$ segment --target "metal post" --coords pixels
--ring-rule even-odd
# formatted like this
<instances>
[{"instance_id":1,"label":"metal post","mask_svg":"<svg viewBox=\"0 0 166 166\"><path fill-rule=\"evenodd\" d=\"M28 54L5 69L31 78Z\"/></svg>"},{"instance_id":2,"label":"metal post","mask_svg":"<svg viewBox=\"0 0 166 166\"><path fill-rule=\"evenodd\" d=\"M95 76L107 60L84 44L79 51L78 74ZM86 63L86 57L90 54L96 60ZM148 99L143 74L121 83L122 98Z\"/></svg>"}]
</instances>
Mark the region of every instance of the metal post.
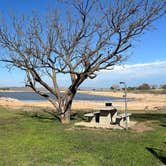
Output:
<instances>
[{"instance_id":1,"label":"metal post","mask_svg":"<svg viewBox=\"0 0 166 166\"><path fill-rule=\"evenodd\" d=\"M128 116L127 103L127 86L125 82L120 82L120 84L123 84L125 89L124 90L125 95L124 93L125 103L125 109L126 123L126 130L128 130L128 119L127 114Z\"/></svg>"}]
</instances>

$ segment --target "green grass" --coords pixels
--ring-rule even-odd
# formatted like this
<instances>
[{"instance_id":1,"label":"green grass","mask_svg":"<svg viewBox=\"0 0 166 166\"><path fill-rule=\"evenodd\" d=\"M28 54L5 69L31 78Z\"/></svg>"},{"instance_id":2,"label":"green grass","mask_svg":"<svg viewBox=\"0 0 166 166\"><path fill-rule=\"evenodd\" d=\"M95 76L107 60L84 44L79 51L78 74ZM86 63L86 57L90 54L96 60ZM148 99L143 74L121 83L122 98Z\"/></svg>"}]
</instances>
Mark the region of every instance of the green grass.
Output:
<instances>
[{"instance_id":1,"label":"green grass","mask_svg":"<svg viewBox=\"0 0 166 166\"><path fill-rule=\"evenodd\" d=\"M133 131L115 130L70 130L73 126L74 120L68 125L63 125L53 118L43 113L24 113L26 112L7 110L0 107L0 165L5 166L57 166L108 166L145 166L153 166L161 165L165 162L166 154L166 135L165 131L166 127L166 114L133 114L133 119L140 121L145 121L150 119L159 121L149 124L156 129L153 131L147 131L143 133L137 133ZM81 116L77 116L75 119L81 118Z\"/></svg>"}]
</instances>

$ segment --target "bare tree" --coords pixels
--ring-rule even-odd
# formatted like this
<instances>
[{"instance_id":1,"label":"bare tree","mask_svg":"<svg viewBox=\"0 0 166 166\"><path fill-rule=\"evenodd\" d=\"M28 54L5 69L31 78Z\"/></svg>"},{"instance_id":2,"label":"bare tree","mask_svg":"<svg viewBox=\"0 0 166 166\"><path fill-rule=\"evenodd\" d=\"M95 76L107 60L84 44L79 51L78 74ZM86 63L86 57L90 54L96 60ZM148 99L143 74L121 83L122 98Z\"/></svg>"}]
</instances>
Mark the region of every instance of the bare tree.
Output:
<instances>
[{"instance_id":1,"label":"bare tree","mask_svg":"<svg viewBox=\"0 0 166 166\"><path fill-rule=\"evenodd\" d=\"M47 12L47 16L43 16L35 12L28 17L23 16L17 17L13 15L10 17L10 21L2 21L0 25L0 46L3 51L1 51L0 60L7 63L11 67L16 67L26 72L26 86L30 87L37 93L46 98L52 103L55 108L54 113L59 115L62 123L67 123L70 121L71 107L73 99L79 86L88 78L92 79L96 77L96 72L105 69L111 69L114 65L123 61L126 59L126 52L132 45L133 39L143 34L155 20L161 17L166 11L166 0L154 0L150 1L146 0L127 0L123 1L119 0L104 0L72 0L69 2L62 1L59 3L63 3L64 10L59 11L58 8ZM57 76L59 73L70 76L71 80L71 84L62 95L57 80ZM49 94L38 90L37 85L39 84L49 92Z\"/></svg>"}]
</instances>

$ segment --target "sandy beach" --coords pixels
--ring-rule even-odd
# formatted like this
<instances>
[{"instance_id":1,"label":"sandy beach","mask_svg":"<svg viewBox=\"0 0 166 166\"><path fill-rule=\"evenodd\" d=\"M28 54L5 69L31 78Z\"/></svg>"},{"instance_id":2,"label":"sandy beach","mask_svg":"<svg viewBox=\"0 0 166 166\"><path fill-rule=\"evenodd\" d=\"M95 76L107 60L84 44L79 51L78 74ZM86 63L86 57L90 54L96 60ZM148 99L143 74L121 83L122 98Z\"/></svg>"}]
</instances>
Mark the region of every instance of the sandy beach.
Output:
<instances>
[{"instance_id":1,"label":"sandy beach","mask_svg":"<svg viewBox=\"0 0 166 166\"><path fill-rule=\"evenodd\" d=\"M164 94L142 94L128 93L128 98L134 98L135 100L128 102L128 109L131 110L166 110L166 95ZM0 106L6 107L14 109L21 109L19 108L25 109L35 107L42 107L53 108L53 106L47 101L33 101L29 102L17 100L18 99L7 98L1 97L0 100ZM88 101L74 101L72 107L73 110L95 110L95 108L102 107L104 106L104 102ZM119 92L99 91L93 91L88 90L84 91L79 91L79 93L89 94L107 96L117 97L121 97L123 96L123 92ZM112 102L115 107L117 107L118 110L124 110L124 102Z\"/></svg>"}]
</instances>

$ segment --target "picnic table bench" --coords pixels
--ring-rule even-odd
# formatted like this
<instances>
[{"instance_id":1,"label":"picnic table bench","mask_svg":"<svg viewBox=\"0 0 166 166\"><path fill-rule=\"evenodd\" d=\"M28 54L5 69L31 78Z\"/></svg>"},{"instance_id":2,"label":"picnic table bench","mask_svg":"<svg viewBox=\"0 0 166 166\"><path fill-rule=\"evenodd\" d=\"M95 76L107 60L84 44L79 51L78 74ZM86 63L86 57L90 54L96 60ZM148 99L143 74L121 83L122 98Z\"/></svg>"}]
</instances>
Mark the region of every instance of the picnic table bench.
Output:
<instances>
[{"instance_id":1,"label":"picnic table bench","mask_svg":"<svg viewBox=\"0 0 166 166\"><path fill-rule=\"evenodd\" d=\"M84 114L85 117L87 117L89 122L99 122L99 116L100 112L98 111L94 112Z\"/></svg>"},{"instance_id":2,"label":"picnic table bench","mask_svg":"<svg viewBox=\"0 0 166 166\"><path fill-rule=\"evenodd\" d=\"M128 114L123 113L122 114L118 114L116 117L116 123L120 125L121 126L122 124L123 126L126 121L129 122L129 115L130 117L131 113L126 113Z\"/></svg>"}]
</instances>

